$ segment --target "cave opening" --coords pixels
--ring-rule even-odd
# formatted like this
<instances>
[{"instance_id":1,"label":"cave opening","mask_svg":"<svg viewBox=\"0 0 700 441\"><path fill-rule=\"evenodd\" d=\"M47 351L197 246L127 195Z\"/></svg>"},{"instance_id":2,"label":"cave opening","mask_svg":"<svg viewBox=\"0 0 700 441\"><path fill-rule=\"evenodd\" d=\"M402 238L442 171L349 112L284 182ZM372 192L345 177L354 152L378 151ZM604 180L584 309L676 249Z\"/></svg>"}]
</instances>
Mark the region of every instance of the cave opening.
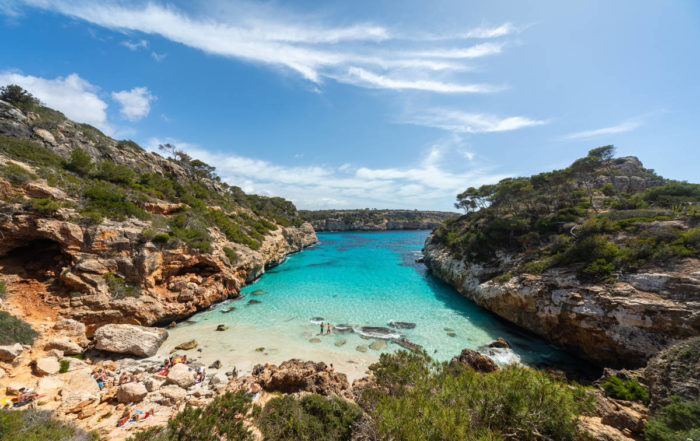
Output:
<instances>
[{"instance_id":1,"label":"cave opening","mask_svg":"<svg viewBox=\"0 0 700 441\"><path fill-rule=\"evenodd\" d=\"M174 276L184 276L190 274L195 274L204 277L208 277L214 274L219 272L219 269L214 267L210 265L199 263L201 264L197 264L181 268L177 272Z\"/></svg>"},{"instance_id":2,"label":"cave opening","mask_svg":"<svg viewBox=\"0 0 700 441\"><path fill-rule=\"evenodd\" d=\"M62 252L60 244L50 239L34 239L26 242L12 249L0 257L0 272L7 274L14 274L23 278L32 278L40 281L44 281L51 278L55 278L59 275L62 268L69 263L69 258Z\"/></svg>"}]
</instances>

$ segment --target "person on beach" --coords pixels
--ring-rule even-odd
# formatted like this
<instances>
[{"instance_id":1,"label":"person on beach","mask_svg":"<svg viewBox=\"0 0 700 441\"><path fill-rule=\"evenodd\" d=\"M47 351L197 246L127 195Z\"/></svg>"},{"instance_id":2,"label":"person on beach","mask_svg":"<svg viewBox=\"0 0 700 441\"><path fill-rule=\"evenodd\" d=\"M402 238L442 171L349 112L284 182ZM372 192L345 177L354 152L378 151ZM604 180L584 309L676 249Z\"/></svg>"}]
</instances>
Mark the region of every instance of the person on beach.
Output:
<instances>
[{"instance_id":1,"label":"person on beach","mask_svg":"<svg viewBox=\"0 0 700 441\"><path fill-rule=\"evenodd\" d=\"M327 329L326 334L331 334L331 327L330 323L327 323Z\"/></svg>"},{"instance_id":2,"label":"person on beach","mask_svg":"<svg viewBox=\"0 0 700 441\"><path fill-rule=\"evenodd\" d=\"M329 371L330 373L334 373L334 367L332 362L330 365Z\"/></svg>"},{"instance_id":3,"label":"person on beach","mask_svg":"<svg viewBox=\"0 0 700 441\"><path fill-rule=\"evenodd\" d=\"M232 376L233 378L237 378L238 376L238 370L236 366L233 367Z\"/></svg>"},{"instance_id":4,"label":"person on beach","mask_svg":"<svg viewBox=\"0 0 700 441\"><path fill-rule=\"evenodd\" d=\"M320 334L322 335L324 332L324 324L322 321L320 324Z\"/></svg>"}]
</instances>

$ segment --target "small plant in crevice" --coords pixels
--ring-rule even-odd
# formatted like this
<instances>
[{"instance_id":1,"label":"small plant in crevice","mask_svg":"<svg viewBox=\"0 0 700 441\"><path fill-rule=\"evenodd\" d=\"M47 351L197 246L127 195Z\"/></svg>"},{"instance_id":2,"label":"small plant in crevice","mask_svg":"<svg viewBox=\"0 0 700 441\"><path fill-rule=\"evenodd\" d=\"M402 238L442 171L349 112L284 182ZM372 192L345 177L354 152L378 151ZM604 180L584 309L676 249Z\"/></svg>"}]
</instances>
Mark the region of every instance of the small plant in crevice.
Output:
<instances>
[{"instance_id":1,"label":"small plant in crevice","mask_svg":"<svg viewBox=\"0 0 700 441\"><path fill-rule=\"evenodd\" d=\"M122 299L128 297L138 297L142 294L138 287L128 284L125 279L113 273L109 272L103 275L103 278L108 285L109 291L113 298L118 299Z\"/></svg>"}]
</instances>

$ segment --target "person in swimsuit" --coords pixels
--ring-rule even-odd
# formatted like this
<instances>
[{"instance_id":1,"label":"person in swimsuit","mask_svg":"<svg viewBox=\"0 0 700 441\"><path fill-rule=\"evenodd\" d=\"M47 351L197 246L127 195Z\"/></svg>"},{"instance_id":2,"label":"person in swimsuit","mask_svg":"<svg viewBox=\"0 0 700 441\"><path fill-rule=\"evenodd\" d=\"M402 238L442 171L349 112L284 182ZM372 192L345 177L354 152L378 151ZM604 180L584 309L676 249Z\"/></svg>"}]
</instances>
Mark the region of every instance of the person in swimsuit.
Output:
<instances>
[{"instance_id":1,"label":"person in swimsuit","mask_svg":"<svg viewBox=\"0 0 700 441\"><path fill-rule=\"evenodd\" d=\"M327 332L325 333L330 334L331 332L331 327L330 323L327 323Z\"/></svg>"},{"instance_id":2,"label":"person in swimsuit","mask_svg":"<svg viewBox=\"0 0 700 441\"><path fill-rule=\"evenodd\" d=\"M324 324L322 321L320 324L320 334L323 334L324 332Z\"/></svg>"}]
</instances>

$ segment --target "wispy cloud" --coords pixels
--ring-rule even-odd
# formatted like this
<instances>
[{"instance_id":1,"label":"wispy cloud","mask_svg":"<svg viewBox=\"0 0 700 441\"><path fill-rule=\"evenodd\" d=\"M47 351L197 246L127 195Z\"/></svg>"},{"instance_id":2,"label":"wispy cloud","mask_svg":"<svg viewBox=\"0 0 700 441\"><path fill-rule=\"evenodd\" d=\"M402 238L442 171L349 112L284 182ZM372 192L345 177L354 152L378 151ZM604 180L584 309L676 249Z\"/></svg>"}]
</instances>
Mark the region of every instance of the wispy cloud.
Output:
<instances>
[{"instance_id":1,"label":"wispy cloud","mask_svg":"<svg viewBox=\"0 0 700 441\"><path fill-rule=\"evenodd\" d=\"M148 41L144 39L142 39L138 41L134 41L126 40L121 42L121 46L122 45L133 51L135 51L139 49L144 49L148 47Z\"/></svg>"},{"instance_id":2,"label":"wispy cloud","mask_svg":"<svg viewBox=\"0 0 700 441\"><path fill-rule=\"evenodd\" d=\"M127 119L132 122L140 120L147 116L150 111L150 104L155 98L146 87L136 87L130 90L126 90L112 93L112 98L120 104L120 113Z\"/></svg>"},{"instance_id":3,"label":"wispy cloud","mask_svg":"<svg viewBox=\"0 0 700 441\"><path fill-rule=\"evenodd\" d=\"M194 157L216 166L218 172L227 183L239 186L246 191L267 195L280 195L294 201L299 208L354 208L361 206L396 208L416 207L428 209L450 209L455 194L469 186L495 182L506 176L492 172L491 168L475 162L462 163L457 172L449 167L456 162L474 160L473 154L465 150L461 137L452 135L438 141L427 149L422 159L412 165L403 167L381 168L344 164L338 166L324 165L289 166L264 160L225 153L211 152L197 145L170 139L150 139L146 145L155 152L158 145L167 142L173 143Z\"/></svg>"},{"instance_id":4,"label":"wispy cloud","mask_svg":"<svg viewBox=\"0 0 700 441\"><path fill-rule=\"evenodd\" d=\"M155 61L160 62L164 60L167 56L167 54L166 53L160 54L155 51L151 51L151 56Z\"/></svg>"},{"instance_id":5,"label":"wispy cloud","mask_svg":"<svg viewBox=\"0 0 700 441\"><path fill-rule=\"evenodd\" d=\"M613 126L590 130L587 130L573 133L563 136L562 139L569 140L581 139L594 137L604 135L608 135L622 133L631 131L642 125L642 120L629 120Z\"/></svg>"},{"instance_id":6,"label":"wispy cloud","mask_svg":"<svg viewBox=\"0 0 700 441\"><path fill-rule=\"evenodd\" d=\"M74 72L66 77L44 78L9 71L0 72L0 85L16 84L29 91L49 107L57 109L64 113L70 119L94 125L109 135L113 133L113 128L107 119L107 103L98 96L99 88L85 80Z\"/></svg>"},{"instance_id":7,"label":"wispy cloud","mask_svg":"<svg viewBox=\"0 0 700 441\"><path fill-rule=\"evenodd\" d=\"M190 15L173 7L152 2L144 4L119 2L111 0L21 0L27 5L57 12L111 29L157 35L170 40L211 54L290 69L310 81L321 84L326 78L362 87L381 88L396 90L417 90L444 93L468 93L500 90L497 86L483 84L473 85L461 73L471 70L463 61L498 54L503 50L504 42L489 42L473 45L464 44L466 39L486 39L507 36L517 30L510 22L492 27L483 27L445 35L427 35L407 39L405 35L376 23L358 23L347 25L327 25L314 18L305 20L279 9L272 11L262 6L248 6L236 14ZM124 42L127 47L137 49L145 46L145 40ZM438 79L430 77L437 70L444 74Z\"/></svg>"},{"instance_id":8,"label":"wispy cloud","mask_svg":"<svg viewBox=\"0 0 700 441\"><path fill-rule=\"evenodd\" d=\"M510 131L535 126L547 124L545 120L537 120L522 116L500 117L494 115L479 113L467 113L459 111L447 109L429 109L420 113L410 115L403 118L402 122L417 125L432 127L455 133L482 133Z\"/></svg>"}]
</instances>

